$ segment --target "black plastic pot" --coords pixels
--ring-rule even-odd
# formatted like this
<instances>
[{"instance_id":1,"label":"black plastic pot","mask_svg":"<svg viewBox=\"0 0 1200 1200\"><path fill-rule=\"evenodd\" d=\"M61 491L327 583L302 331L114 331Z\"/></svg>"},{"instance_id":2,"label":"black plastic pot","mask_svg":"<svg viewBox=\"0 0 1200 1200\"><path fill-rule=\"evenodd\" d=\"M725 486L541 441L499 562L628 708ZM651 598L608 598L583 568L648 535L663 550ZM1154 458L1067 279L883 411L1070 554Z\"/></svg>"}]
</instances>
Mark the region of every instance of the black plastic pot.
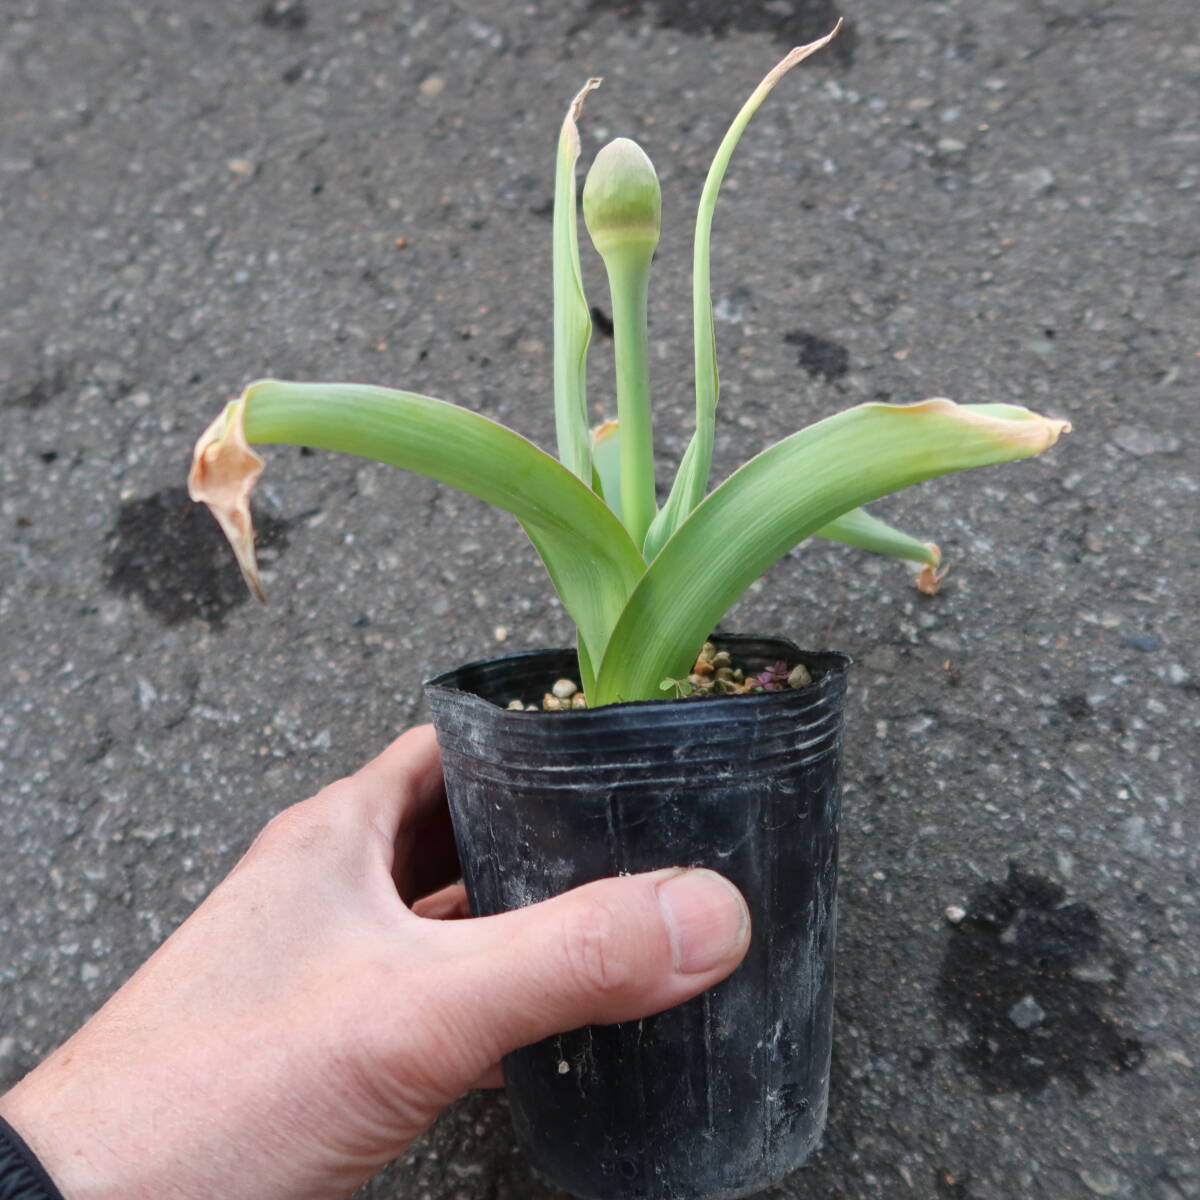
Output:
<instances>
[{"instance_id":1,"label":"black plastic pot","mask_svg":"<svg viewBox=\"0 0 1200 1200\"><path fill-rule=\"evenodd\" d=\"M499 706L514 698L535 702L559 676L577 676L574 651L533 652L470 664L427 682L465 882L474 913L483 916L533 903L597 878L681 865L707 865L732 880L749 900L754 933L746 960L730 978L698 998L642 1022L590 1027L524 1048L505 1058L504 1072L517 1138L531 1160L554 1184L589 1200L713 1200L751 1195L801 1165L819 1139L827 1110L833 995L840 754L847 656L805 652L783 640L725 636L714 640L746 668L759 669L779 659L807 663L815 680L811 687L749 696L639 702L561 713L513 712Z\"/></svg>"}]
</instances>

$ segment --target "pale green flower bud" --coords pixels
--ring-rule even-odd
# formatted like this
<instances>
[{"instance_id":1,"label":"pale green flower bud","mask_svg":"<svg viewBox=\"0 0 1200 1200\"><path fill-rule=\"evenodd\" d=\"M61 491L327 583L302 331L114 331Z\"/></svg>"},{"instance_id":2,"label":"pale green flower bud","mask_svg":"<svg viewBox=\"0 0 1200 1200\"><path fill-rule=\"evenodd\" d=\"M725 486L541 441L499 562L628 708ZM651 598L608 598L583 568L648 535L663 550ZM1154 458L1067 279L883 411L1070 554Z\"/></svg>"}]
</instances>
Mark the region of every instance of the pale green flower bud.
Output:
<instances>
[{"instance_id":1,"label":"pale green flower bud","mask_svg":"<svg viewBox=\"0 0 1200 1200\"><path fill-rule=\"evenodd\" d=\"M659 182L651 160L637 143L627 138L617 138L601 149L588 172L582 194L584 219L591 238L598 252L606 259L612 251L637 250L649 258L658 242L661 224L661 192Z\"/></svg>"}]
</instances>

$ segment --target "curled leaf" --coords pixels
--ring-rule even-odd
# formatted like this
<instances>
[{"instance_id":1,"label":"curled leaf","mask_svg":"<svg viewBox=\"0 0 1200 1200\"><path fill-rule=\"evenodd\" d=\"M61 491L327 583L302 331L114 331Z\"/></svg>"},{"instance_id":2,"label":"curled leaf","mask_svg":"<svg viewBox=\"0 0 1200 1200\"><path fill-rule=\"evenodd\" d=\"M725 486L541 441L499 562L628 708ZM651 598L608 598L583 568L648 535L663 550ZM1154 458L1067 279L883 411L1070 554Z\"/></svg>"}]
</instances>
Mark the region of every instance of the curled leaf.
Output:
<instances>
[{"instance_id":1,"label":"curled leaf","mask_svg":"<svg viewBox=\"0 0 1200 1200\"><path fill-rule=\"evenodd\" d=\"M263 460L249 447L244 430L244 412L246 396L239 399L232 401L205 431L196 444L188 480L189 495L195 501L207 504L230 543L245 582L259 601L266 603L255 555L250 498L264 467Z\"/></svg>"},{"instance_id":2,"label":"curled leaf","mask_svg":"<svg viewBox=\"0 0 1200 1200\"><path fill-rule=\"evenodd\" d=\"M996 445L1006 445L1012 452L1009 459L1039 454L1056 443L1060 435L1072 431L1072 424L1065 419L1045 417L1020 405L993 403L959 405L946 397L935 397L913 405L901 406L904 412L911 412L921 417L933 413L954 417L963 427L972 427L977 434L992 435Z\"/></svg>"},{"instance_id":3,"label":"curled leaf","mask_svg":"<svg viewBox=\"0 0 1200 1200\"><path fill-rule=\"evenodd\" d=\"M718 391L718 376L710 280L710 249L712 225L718 194L735 149L750 120L774 87L791 69L827 45L837 35L843 23L840 17L830 33L814 42L793 48L763 79L739 111L718 147L704 184L696 218L693 249L694 374L696 399L696 428L677 471L668 499L657 515L643 547L646 558L651 560L704 496L710 475Z\"/></svg>"}]
</instances>

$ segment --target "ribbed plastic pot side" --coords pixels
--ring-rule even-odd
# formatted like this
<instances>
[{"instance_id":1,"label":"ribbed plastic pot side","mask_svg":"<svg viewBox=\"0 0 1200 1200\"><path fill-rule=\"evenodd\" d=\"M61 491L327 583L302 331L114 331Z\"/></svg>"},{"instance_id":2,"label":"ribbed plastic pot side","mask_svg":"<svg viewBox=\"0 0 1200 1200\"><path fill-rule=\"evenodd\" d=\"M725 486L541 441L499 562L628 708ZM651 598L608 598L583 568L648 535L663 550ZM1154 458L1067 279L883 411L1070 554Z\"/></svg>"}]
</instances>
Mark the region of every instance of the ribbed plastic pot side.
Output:
<instances>
[{"instance_id":1,"label":"ribbed plastic pot side","mask_svg":"<svg viewBox=\"0 0 1200 1200\"><path fill-rule=\"evenodd\" d=\"M573 650L538 651L472 663L427 682L426 691L441 748L448 798L472 912L482 916L534 903L598 878L671 866L707 865L733 881L748 899L754 931L747 959L729 979L694 1000L640 1022L584 1028L519 1050L505 1059L504 1071L515 1131L527 1156L554 1184L587 1200L707 1200L750 1195L801 1165L819 1139L827 1109L832 1020L840 765L847 655L806 652L781 639L730 636L713 640L750 671L781 659L805 663L814 677L810 687L745 696L638 702L556 713L506 711L509 699L538 699L554 680L577 670Z\"/></svg>"}]
</instances>

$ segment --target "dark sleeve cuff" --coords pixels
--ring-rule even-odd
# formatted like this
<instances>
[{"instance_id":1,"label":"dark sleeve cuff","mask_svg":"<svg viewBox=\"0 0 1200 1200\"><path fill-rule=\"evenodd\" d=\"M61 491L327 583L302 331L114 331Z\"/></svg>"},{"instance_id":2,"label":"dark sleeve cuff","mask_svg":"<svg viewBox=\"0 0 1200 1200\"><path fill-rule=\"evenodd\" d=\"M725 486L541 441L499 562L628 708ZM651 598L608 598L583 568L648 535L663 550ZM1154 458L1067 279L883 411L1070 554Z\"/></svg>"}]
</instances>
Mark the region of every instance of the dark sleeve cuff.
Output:
<instances>
[{"instance_id":1,"label":"dark sleeve cuff","mask_svg":"<svg viewBox=\"0 0 1200 1200\"><path fill-rule=\"evenodd\" d=\"M0 1200L64 1200L63 1196L21 1136L0 1116Z\"/></svg>"}]
</instances>

